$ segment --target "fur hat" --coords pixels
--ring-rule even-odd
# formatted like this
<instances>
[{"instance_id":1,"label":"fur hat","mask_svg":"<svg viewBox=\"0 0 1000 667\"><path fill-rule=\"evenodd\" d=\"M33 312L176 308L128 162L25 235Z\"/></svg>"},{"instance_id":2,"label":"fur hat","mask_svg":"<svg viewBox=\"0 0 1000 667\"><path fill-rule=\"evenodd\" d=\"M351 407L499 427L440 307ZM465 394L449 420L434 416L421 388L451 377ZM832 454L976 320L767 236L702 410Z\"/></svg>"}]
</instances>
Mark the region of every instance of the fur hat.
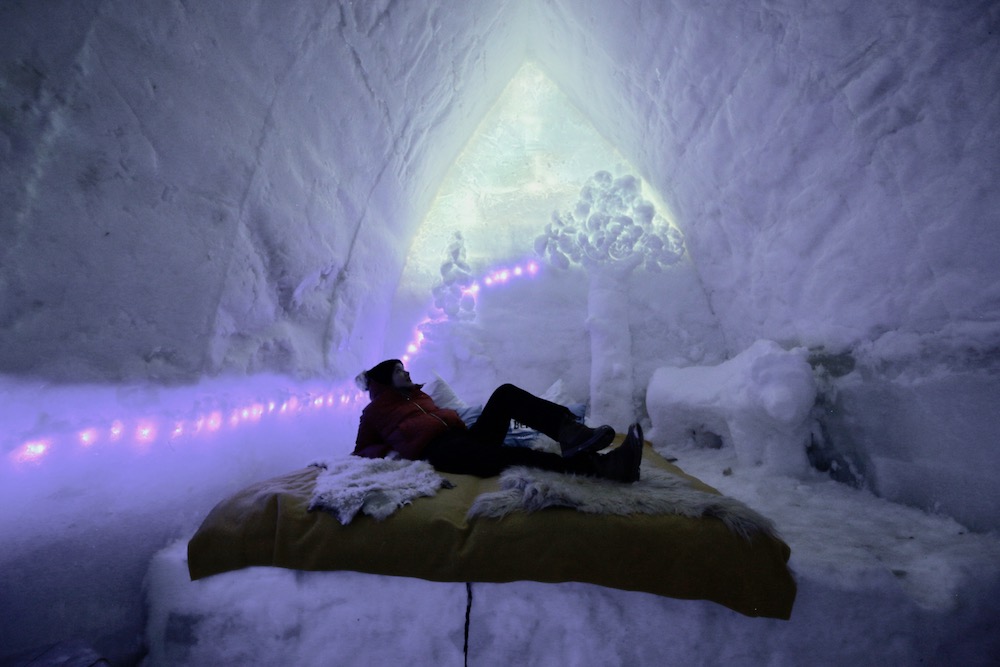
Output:
<instances>
[{"instance_id":1,"label":"fur hat","mask_svg":"<svg viewBox=\"0 0 1000 667\"><path fill-rule=\"evenodd\" d=\"M362 391L368 391L370 383L373 381L386 386L392 386L393 382L392 377L397 364L402 365L401 361L397 359L389 359L379 363L371 368L358 374L355 379L355 382Z\"/></svg>"}]
</instances>

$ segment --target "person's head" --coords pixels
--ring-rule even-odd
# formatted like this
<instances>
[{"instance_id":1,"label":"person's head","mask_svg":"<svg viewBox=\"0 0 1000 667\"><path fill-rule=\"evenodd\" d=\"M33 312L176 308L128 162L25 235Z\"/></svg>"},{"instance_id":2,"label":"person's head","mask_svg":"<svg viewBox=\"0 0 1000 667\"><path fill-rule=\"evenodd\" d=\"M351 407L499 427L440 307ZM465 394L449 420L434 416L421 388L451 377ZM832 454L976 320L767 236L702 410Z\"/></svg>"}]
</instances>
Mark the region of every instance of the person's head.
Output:
<instances>
[{"instance_id":1,"label":"person's head","mask_svg":"<svg viewBox=\"0 0 1000 667\"><path fill-rule=\"evenodd\" d=\"M361 373L356 378L356 382L361 389L367 391L373 397L385 389L392 387L405 390L415 386L400 360L396 359L388 359Z\"/></svg>"}]
</instances>

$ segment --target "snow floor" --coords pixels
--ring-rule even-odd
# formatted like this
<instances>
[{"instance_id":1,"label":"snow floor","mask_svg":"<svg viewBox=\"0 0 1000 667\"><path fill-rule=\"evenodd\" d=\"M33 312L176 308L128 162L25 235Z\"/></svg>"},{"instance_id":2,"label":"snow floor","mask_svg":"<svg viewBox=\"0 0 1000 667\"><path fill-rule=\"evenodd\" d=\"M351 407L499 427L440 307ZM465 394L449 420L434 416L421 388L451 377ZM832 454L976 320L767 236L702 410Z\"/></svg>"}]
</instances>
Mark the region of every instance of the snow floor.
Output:
<instances>
[{"instance_id":1,"label":"snow floor","mask_svg":"<svg viewBox=\"0 0 1000 667\"><path fill-rule=\"evenodd\" d=\"M680 451L660 450L663 455L677 458L676 465L727 495L740 499L773 520L792 551L790 566L800 576L846 590L883 586L900 590L921 609L944 613L956 608L973 583L1000 576L1000 539L994 534L974 534L947 516L935 515L881 499L869 493L834 481L821 472L812 472L802 479L768 474L757 468L738 467L734 450L689 448Z\"/></svg>"},{"instance_id":2,"label":"snow floor","mask_svg":"<svg viewBox=\"0 0 1000 667\"><path fill-rule=\"evenodd\" d=\"M349 665L423 656L434 664L461 665L549 664L590 665L676 664L789 665L993 665L1000 656L1000 538L970 532L951 519L888 502L815 473L802 478L783 477L739 467L732 449L690 449L660 452L676 458L681 468L772 517L792 549L791 565L800 586L791 621L748 618L710 602L677 600L586 585L521 582L506 584L444 584L352 573L303 573L264 568L222 575L193 583L187 581L183 541L156 555L147 580L149 596L148 665L223 664L232 657L247 665L292 658L296 664Z\"/></svg>"}]
</instances>

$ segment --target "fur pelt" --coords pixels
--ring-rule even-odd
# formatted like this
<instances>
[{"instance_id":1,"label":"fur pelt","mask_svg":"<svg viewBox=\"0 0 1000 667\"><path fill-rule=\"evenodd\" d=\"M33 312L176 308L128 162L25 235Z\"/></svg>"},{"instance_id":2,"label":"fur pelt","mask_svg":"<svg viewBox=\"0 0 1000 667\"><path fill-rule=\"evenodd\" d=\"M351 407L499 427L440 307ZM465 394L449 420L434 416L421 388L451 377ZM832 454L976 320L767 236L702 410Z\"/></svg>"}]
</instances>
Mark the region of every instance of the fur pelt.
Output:
<instances>
[{"instance_id":1,"label":"fur pelt","mask_svg":"<svg viewBox=\"0 0 1000 667\"><path fill-rule=\"evenodd\" d=\"M431 465L423 461L372 459L349 456L344 458L315 462L310 465L325 469L317 476L314 492L309 505L309 511L324 510L334 515L344 525L348 524L359 511L381 521L417 497L433 496L439 488L451 488L451 484L437 473Z\"/></svg>"},{"instance_id":2,"label":"fur pelt","mask_svg":"<svg viewBox=\"0 0 1000 667\"><path fill-rule=\"evenodd\" d=\"M770 520L735 499L702 491L692 487L689 481L660 468L642 463L640 480L632 485L588 477L570 475L520 466L507 469L500 477L501 491L480 494L470 508L467 516L499 518L516 511L532 512L548 507L569 507L582 512L619 515L671 513L689 517L716 517L734 533L748 540L757 532L777 537L775 527Z\"/></svg>"}]
</instances>

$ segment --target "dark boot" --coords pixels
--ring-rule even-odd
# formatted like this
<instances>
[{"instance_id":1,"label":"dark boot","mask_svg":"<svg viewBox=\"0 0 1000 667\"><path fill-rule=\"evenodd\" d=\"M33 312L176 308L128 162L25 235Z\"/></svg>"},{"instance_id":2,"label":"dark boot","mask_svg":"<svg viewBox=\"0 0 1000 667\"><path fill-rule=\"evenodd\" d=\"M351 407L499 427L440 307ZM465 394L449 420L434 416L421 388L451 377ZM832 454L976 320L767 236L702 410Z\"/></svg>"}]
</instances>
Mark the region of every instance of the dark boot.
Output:
<instances>
[{"instance_id":1,"label":"dark boot","mask_svg":"<svg viewBox=\"0 0 1000 667\"><path fill-rule=\"evenodd\" d=\"M592 429L568 416L566 416L560 425L557 438L560 445L562 457L567 458L586 453L596 452L610 445L614 438L615 432L613 428L607 425Z\"/></svg>"},{"instance_id":2,"label":"dark boot","mask_svg":"<svg viewBox=\"0 0 1000 667\"><path fill-rule=\"evenodd\" d=\"M595 457L596 476L606 479L626 483L631 483L639 480L643 443L643 433L640 425L636 423L631 425L623 444L608 454Z\"/></svg>"}]
</instances>

